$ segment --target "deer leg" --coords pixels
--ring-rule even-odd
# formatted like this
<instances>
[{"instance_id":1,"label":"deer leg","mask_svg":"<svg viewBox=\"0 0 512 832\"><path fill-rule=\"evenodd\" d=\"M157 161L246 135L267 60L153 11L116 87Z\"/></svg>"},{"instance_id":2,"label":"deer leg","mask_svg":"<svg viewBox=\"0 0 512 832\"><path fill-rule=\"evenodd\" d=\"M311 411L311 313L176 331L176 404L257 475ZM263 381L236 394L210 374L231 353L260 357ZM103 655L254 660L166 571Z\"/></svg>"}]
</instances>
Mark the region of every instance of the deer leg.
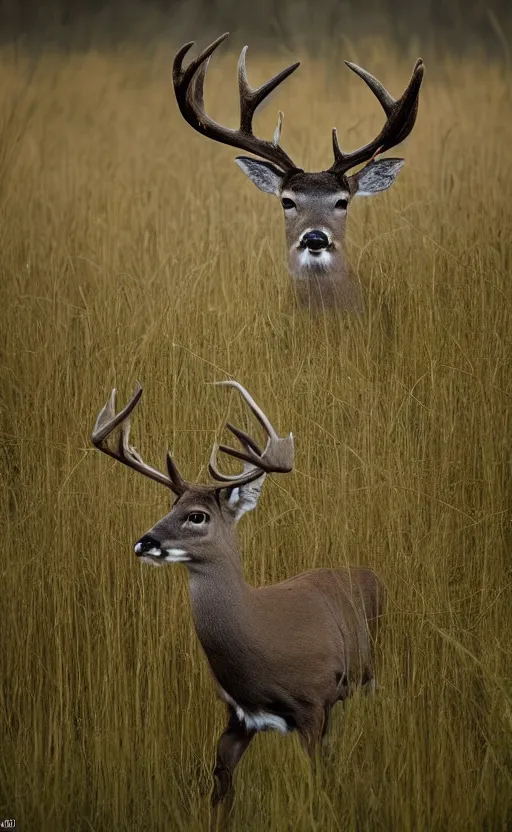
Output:
<instances>
[{"instance_id":1,"label":"deer leg","mask_svg":"<svg viewBox=\"0 0 512 832\"><path fill-rule=\"evenodd\" d=\"M328 729L330 713L332 707L329 703L324 706L324 716L321 734L320 740L322 741L325 737L327 733Z\"/></svg>"},{"instance_id":2,"label":"deer leg","mask_svg":"<svg viewBox=\"0 0 512 832\"><path fill-rule=\"evenodd\" d=\"M212 807L218 806L228 795L232 797L233 792L232 781L234 770L248 747L256 732L247 729L244 724L239 721L234 710L228 706L228 723L218 742L216 756L216 761L213 773L215 782L212 798Z\"/></svg>"},{"instance_id":3,"label":"deer leg","mask_svg":"<svg viewBox=\"0 0 512 832\"><path fill-rule=\"evenodd\" d=\"M373 695L376 691L376 681L375 677L373 677L367 681L363 683L362 690L365 695Z\"/></svg>"},{"instance_id":4,"label":"deer leg","mask_svg":"<svg viewBox=\"0 0 512 832\"><path fill-rule=\"evenodd\" d=\"M370 666L365 669L363 676L362 683L362 690L365 695L370 695L375 693L376 687L376 682L374 673L373 668Z\"/></svg>"},{"instance_id":5,"label":"deer leg","mask_svg":"<svg viewBox=\"0 0 512 832\"><path fill-rule=\"evenodd\" d=\"M307 723L298 729L301 743L303 748L308 755L313 765L316 763L316 753L320 743L325 733L329 710L323 706L318 706L309 716Z\"/></svg>"},{"instance_id":6,"label":"deer leg","mask_svg":"<svg viewBox=\"0 0 512 832\"><path fill-rule=\"evenodd\" d=\"M348 698L350 691L348 677L346 672L343 672L339 677L337 681L337 701L344 702L346 698Z\"/></svg>"}]
</instances>

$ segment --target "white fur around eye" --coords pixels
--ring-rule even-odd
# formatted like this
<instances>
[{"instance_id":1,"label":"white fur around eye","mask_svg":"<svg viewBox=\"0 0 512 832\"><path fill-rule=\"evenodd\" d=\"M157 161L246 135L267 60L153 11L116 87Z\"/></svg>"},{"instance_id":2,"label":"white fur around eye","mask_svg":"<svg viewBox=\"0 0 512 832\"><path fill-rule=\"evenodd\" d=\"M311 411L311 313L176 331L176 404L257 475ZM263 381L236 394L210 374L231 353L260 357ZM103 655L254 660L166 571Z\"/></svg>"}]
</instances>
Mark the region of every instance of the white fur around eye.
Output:
<instances>
[{"instance_id":1,"label":"white fur around eye","mask_svg":"<svg viewBox=\"0 0 512 832\"><path fill-rule=\"evenodd\" d=\"M210 518L204 511L197 510L195 511L191 511L188 515L185 522L187 525L193 528L199 528L205 525L209 522ZM192 519L194 517L200 517L200 521Z\"/></svg>"}]
</instances>

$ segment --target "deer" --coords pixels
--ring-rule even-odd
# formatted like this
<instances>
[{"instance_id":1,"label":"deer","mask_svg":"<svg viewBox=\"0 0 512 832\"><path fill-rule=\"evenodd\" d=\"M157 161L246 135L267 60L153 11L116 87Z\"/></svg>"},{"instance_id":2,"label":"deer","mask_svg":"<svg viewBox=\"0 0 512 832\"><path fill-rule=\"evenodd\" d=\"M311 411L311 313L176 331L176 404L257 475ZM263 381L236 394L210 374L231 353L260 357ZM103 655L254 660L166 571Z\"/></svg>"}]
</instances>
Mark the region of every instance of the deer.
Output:
<instances>
[{"instance_id":1,"label":"deer","mask_svg":"<svg viewBox=\"0 0 512 832\"><path fill-rule=\"evenodd\" d=\"M173 86L179 109L186 122L203 136L248 152L254 156L236 156L235 161L239 167L260 190L279 198L283 209L289 272L298 300L311 308L339 308L361 312L363 308L361 288L353 276L343 250L348 208L354 197L369 196L389 189L404 164L404 158L375 158L405 140L411 132L416 121L420 88L424 73L424 65L421 57L416 61L409 83L401 96L396 100L375 77L355 63L345 61L346 65L366 83L383 108L386 118L384 126L373 140L351 152L342 152L335 127L332 131L334 162L326 171L307 172L297 166L279 144L284 114L279 110L278 122L271 141L256 136L253 131L253 117L259 105L300 66L299 61L289 66L256 89L248 84L246 66L247 45L242 49L238 64L240 119L238 130L223 126L206 114L204 106L204 81L211 56L230 33L225 33L208 46L183 69L183 60L195 42L188 42L177 52L173 64ZM364 167L349 175L349 171L365 162Z\"/></svg>"},{"instance_id":2,"label":"deer","mask_svg":"<svg viewBox=\"0 0 512 832\"><path fill-rule=\"evenodd\" d=\"M167 474L148 465L129 443L130 417L142 394L140 383L128 404L116 414L116 389L99 413L91 438L95 448L171 490L175 499L170 511L136 542L134 551L139 560L155 566L183 564L187 571L193 624L220 697L227 710L227 724L218 742L213 776L212 807L232 805L234 770L254 737L262 731L298 732L303 748L314 762L332 707L360 689L369 694L376 686L372 654L378 621L384 612L385 589L374 570L364 567L315 568L273 584L254 587L245 581L236 539L236 526L243 515L256 507L266 475L291 472L294 460L294 436L279 437L265 414L242 384L233 379L215 383L236 388L266 433L267 441L263 451L252 436L229 422L225 425L237 439L242 450L214 443L208 466L215 483L199 484L184 480L171 454L167 452ZM242 474L228 474L218 468L218 451L243 462Z\"/></svg>"}]
</instances>

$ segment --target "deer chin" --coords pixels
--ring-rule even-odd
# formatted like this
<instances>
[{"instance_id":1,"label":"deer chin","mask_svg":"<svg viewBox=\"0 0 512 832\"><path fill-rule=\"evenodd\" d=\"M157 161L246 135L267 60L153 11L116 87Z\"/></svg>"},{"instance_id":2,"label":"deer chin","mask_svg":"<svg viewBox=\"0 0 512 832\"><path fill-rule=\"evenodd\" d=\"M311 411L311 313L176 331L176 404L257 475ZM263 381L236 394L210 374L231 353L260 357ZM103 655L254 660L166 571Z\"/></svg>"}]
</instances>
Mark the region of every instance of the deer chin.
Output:
<instances>
[{"instance_id":1,"label":"deer chin","mask_svg":"<svg viewBox=\"0 0 512 832\"><path fill-rule=\"evenodd\" d=\"M290 255L289 269L292 276L298 281L308 281L313 276L331 275L336 269L338 258L337 253L333 246L316 252L306 248L297 248L293 250Z\"/></svg>"},{"instance_id":2,"label":"deer chin","mask_svg":"<svg viewBox=\"0 0 512 832\"><path fill-rule=\"evenodd\" d=\"M152 566L156 567L165 565L165 562L159 557L147 555L139 556L139 561Z\"/></svg>"},{"instance_id":3,"label":"deer chin","mask_svg":"<svg viewBox=\"0 0 512 832\"><path fill-rule=\"evenodd\" d=\"M306 248L301 250L299 253L299 265L301 270L325 271L329 270L333 264L334 258L331 250L327 249L323 249L319 251L313 251Z\"/></svg>"}]
</instances>

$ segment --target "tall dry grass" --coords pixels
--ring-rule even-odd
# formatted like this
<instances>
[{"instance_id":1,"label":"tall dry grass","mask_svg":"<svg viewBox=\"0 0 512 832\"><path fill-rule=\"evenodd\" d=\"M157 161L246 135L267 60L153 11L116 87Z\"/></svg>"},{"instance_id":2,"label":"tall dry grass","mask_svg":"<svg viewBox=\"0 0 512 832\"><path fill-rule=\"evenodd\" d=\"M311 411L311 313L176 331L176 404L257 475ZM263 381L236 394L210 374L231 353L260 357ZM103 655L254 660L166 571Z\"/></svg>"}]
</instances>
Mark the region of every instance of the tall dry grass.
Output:
<instances>
[{"instance_id":1,"label":"tall dry grass","mask_svg":"<svg viewBox=\"0 0 512 832\"><path fill-rule=\"evenodd\" d=\"M242 419L237 399L204 383L233 374L253 392L281 431L296 435L296 471L267 483L258 511L244 520L239 535L248 581L271 582L316 565L371 563L385 579L391 599L376 662L380 688L374 699L351 701L334 719L322 769L314 778L295 738L261 735L238 769L234 828L242 830L425 830L505 830L512 826L511 382L512 132L510 78L492 63L441 61L429 65L418 123L405 151L407 164L391 192L352 206L347 244L351 261L364 287L368 311L360 322L339 314L313 318L296 307L288 293L279 205L253 188L234 167L232 151L198 137L178 117L169 80L171 46L149 60L134 52L43 57L35 67L6 50L1 54L3 115L0 206L2 455L1 813L26 830L200 830L207 824L209 776L214 746L224 718L191 625L184 570L144 568L133 555L133 542L169 509L166 491L94 452L88 439L96 414L114 384L125 401L138 378L146 389L133 429L136 444L153 463L161 462L168 444L188 477L204 477L209 449L228 413ZM342 58L358 60L399 91L417 54L398 57L388 43L373 41L347 47L331 77L328 66L308 59L257 121L270 134L278 105L286 111L283 144L305 166L318 169L330 162L330 128L337 123L345 147L367 140L380 125L381 115L368 90L342 66ZM212 65L207 105L222 120L235 120L235 57L229 54ZM250 80L261 81L288 59L250 55Z\"/></svg>"}]
</instances>

